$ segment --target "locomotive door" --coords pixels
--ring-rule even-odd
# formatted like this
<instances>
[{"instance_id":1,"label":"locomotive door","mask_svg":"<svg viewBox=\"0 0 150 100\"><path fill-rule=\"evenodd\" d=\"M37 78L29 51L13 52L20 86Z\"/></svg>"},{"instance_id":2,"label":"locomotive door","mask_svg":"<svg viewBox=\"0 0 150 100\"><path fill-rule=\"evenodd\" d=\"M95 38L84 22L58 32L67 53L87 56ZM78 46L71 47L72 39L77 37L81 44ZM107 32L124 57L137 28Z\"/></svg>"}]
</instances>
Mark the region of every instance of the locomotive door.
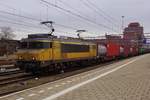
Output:
<instances>
[{"instance_id":1,"label":"locomotive door","mask_svg":"<svg viewBox=\"0 0 150 100\"><path fill-rule=\"evenodd\" d=\"M52 60L52 54L53 56L52 50L53 52L52 48L53 49L52 47L53 45L51 41L50 44L49 54L48 58L49 56L49 60Z\"/></svg>"},{"instance_id":2,"label":"locomotive door","mask_svg":"<svg viewBox=\"0 0 150 100\"><path fill-rule=\"evenodd\" d=\"M96 49L96 45L90 45L89 48L90 46L89 50L90 48L90 56L93 57L91 56L96 56L96 52L97 54Z\"/></svg>"},{"instance_id":3,"label":"locomotive door","mask_svg":"<svg viewBox=\"0 0 150 100\"><path fill-rule=\"evenodd\" d=\"M53 61L57 60L61 60L61 45L59 41L55 41L53 42L52 51L52 59Z\"/></svg>"}]
</instances>

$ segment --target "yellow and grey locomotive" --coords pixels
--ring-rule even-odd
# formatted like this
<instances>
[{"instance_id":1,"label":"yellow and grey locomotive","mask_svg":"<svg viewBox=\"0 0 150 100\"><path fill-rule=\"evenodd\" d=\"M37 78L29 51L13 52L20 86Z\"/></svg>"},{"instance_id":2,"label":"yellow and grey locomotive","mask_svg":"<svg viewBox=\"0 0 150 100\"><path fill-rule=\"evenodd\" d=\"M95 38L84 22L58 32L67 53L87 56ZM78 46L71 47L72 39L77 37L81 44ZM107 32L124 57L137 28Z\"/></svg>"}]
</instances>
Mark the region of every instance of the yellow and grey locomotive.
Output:
<instances>
[{"instance_id":1,"label":"yellow and grey locomotive","mask_svg":"<svg viewBox=\"0 0 150 100\"><path fill-rule=\"evenodd\" d=\"M54 69L62 69L64 66L73 62L79 62L92 59L95 59L97 54L97 49L96 44L89 42L84 41L80 39L62 39L50 36L47 34L32 34L34 35L29 35L28 38L24 39L21 40L21 44L20 48L17 53L17 63L16 65L20 67L20 69L24 70L27 72L37 73L40 72L44 70L48 71Z\"/></svg>"}]
</instances>

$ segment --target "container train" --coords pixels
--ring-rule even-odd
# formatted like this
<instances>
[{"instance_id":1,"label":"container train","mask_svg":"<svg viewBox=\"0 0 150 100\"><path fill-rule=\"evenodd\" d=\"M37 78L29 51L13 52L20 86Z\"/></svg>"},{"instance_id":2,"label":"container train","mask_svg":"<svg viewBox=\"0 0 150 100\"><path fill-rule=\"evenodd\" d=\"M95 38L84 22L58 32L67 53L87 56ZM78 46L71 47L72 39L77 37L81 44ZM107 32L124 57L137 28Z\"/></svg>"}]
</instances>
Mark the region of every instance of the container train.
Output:
<instances>
[{"instance_id":1,"label":"container train","mask_svg":"<svg viewBox=\"0 0 150 100\"><path fill-rule=\"evenodd\" d=\"M138 55L140 53L145 53L149 50L145 51L146 48L140 48L132 46L126 45L120 45L116 43L109 42L105 44L96 43L96 42L87 41L80 39L62 39L51 36L47 34L41 34L35 35L37 34L34 35L29 35L27 39L22 39L21 42L20 48L16 54L17 56L17 60L16 64L20 69L25 71L26 72L34 73L35 74L43 72L47 72L53 70L62 70L67 66L69 66L76 63L79 64L90 62L100 62L105 60L110 60L122 57L126 57Z\"/></svg>"}]
</instances>

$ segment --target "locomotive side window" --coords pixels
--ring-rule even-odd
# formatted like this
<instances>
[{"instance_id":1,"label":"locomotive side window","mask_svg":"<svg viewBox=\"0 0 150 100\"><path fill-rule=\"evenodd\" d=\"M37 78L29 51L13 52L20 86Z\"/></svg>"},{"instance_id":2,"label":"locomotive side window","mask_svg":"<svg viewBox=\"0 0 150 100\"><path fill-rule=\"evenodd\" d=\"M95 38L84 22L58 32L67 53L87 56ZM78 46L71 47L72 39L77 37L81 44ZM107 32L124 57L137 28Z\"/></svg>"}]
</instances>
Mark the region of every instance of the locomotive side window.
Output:
<instances>
[{"instance_id":1,"label":"locomotive side window","mask_svg":"<svg viewBox=\"0 0 150 100\"><path fill-rule=\"evenodd\" d=\"M65 53L79 52L89 52L89 45L85 45L71 44L63 44L61 45L62 49L62 52Z\"/></svg>"},{"instance_id":2,"label":"locomotive side window","mask_svg":"<svg viewBox=\"0 0 150 100\"><path fill-rule=\"evenodd\" d=\"M28 47L30 49L39 49L48 48L52 48L52 43L50 42L29 42Z\"/></svg>"}]
</instances>

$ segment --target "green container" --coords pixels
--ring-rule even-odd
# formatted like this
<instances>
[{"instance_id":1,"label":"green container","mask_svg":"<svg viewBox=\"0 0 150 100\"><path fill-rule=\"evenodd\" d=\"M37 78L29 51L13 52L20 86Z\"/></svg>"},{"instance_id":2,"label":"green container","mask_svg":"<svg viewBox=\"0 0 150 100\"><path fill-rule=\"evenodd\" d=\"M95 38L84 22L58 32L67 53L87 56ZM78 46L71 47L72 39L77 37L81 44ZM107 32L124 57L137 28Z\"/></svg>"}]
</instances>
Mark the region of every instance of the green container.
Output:
<instances>
[{"instance_id":1,"label":"green container","mask_svg":"<svg viewBox=\"0 0 150 100\"><path fill-rule=\"evenodd\" d=\"M145 49L144 48L140 48L139 51L139 53L144 53L145 51Z\"/></svg>"}]
</instances>

